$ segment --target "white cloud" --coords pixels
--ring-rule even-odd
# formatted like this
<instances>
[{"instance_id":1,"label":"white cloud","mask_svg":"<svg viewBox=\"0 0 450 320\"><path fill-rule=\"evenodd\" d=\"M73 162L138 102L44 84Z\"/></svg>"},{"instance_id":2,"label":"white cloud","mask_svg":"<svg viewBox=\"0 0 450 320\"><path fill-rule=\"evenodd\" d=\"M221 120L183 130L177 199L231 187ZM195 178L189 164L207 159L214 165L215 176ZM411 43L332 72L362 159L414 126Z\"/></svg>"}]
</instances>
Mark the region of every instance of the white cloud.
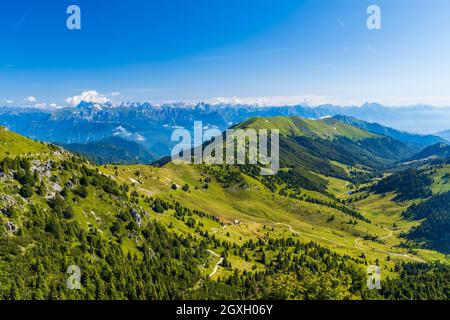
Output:
<instances>
[{"instance_id":1,"label":"white cloud","mask_svg":"<svg viewBox=\"0 0 450 320\"><path fill-rule=\"evenodd\" d=\"M114 136L130 136L131 134L127 129L121 126L120 126L116 128L113 133Z\"/></svg>"},{"instance_id":2,"label":"white cloud","mask_svg":"<svg viewBox=\"0 0 450 320\"><path fill-rule=\"evenodd\" d=\"M109 100L105 95L101 94L94 90L89 90L91 91L86 91L77 96L70 97L66 99L66 102L74 106L75 106L81 103L82 101L95 103L100 104L102 104L108 102Z\"/></svg>"},{"instance_id":3,"label":"white cloud","mask_svg":"<svg viewBox=\"0 0 450 320\"><path fill-rule=\"evenodd\" d=\"M13 104L14 102L14 100L6 100L6 103L9 104Z\"/></svg>"},{"instance_id":4,"label":"white cloud","mask_svg":"<svg viewBox=\"0 0 450 320\"><path fill-rule=\"evenodd\" d=\"M37 100L34 96L30 96L25 99L27 102L33 103L38 101Z\"/></svg>"},{"instance_id":5,"label":"white cloud","mask_svg":"<svg viewBox=\"0 0 450 320\"><path fill-rule=\"evenodd\" d=\"M49 103L49 107L53 108L57 108L55 107L59 106L55 103L51 103L50 105Z\"/></svg>"},{"instance_id":6,"label":"white cloud","mask_svg":"<svg viewBox=\"0 0 450 320\"><path fill-rule=\"evenodd\" d=\"M120 92L113 92L110 94L114 97L121 95L120 94Z\"/></svg>"},{"instance_id":7,"label":"white cloud","mask_svg":"<svg viewBox=\"0 0 450 320\"><path fill-rule=\"evenodd\" d=\"M142 142L146 140L145 137L139 134L135 134L135 138L137 141L141 141Z\"/></svg>"},{"instance_id":8,"label":"white cloud","mask_svg":"<svg viewBox=\"0 0 450 320\"><path fill-rule=\"evenodd\" d=\"M140 141L141 142L146 140L145 137L140 134L136 133L132 133L130 132L125 128L121 126L120 126L116 128L113 133L114 136L118 136L130 140Z\"/></svg>"},{"instance_id":9,"label":"white cloud","mask_svg":"<svg viewBox=\"0 0 450 320\"><path fill-rule=\"evenodd\" d=\"M46 108L47 107L47 103L39 103L34 105L36 106L34 107L41 108Z\"/></svg>"},{"instance_id":10,"label":"white cloud","mask_svg":"<svg viewBox=\"0 0 450 320\"><path fill-rule=\"evenodd\" d=\"M212 104L243 104L247 105L270 106L285 106L300 105L316 106L325 104L330 103L335 103L337 102L322 96L314 95L306 95L304 96L279 96L257 97L218 97L207 100L206 102Z\"/></svg>"}]
</instances>

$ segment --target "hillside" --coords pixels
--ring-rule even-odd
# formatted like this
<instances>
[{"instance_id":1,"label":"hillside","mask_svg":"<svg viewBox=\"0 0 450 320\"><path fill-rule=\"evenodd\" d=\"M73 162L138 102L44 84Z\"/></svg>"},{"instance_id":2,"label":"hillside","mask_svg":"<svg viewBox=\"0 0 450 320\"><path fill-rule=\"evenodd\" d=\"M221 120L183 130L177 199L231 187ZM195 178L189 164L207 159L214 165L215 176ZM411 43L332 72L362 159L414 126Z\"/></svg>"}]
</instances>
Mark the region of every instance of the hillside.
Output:
<instances>
[{"instance_id":1,"label":"hillside","mask_svg":"<svg viewBox=\"0 0 450 320\"><path fill-rule=\"evenodd\" d=\"M82 155L96 163L101 164L113 163L126 164L149 163L155 159L154 155L150 154L145 147L133 141L129 141L119 137L111 137L98 141L81 144L74 143L70 144L58 144L62 147L72 152L81 154Z\"/></svg>"},{"instance_id":2,"label":"hillside","mask_svg":"<svg viewBox=\"0 0 450 320\"><path fill-rule=\"evenodd\" d=\"M261 183L271 193L288 198L295 203L297 199L309 203L303 210L307 212L316 205L327 208L337 210L358 222L356 227L352 224L348 232L359 230L360 220L372 225L382 222L384 233L392 232L392 226L402 224L402 212L410 203L411 199L425 200L435 187L445 188L449 184L441 179L430 178L431 172L424 173L412 171L390 176L381 181L373 167L361 166L361 162L372 165L375 154L371 154L370 162L360 156L371 152L361 148L361 141L368 139L381 139L386 142L391 151L395 152L395 146L398 142L390 138L379 136L340 122L334 119L311 120L295 117L277 117L273 118L253 118L233 128L237 129L254 128L277 128L281 130L280 152L282 168L274 177L259 177L259 171L249 166L239 166L234 169L210 169L213 178L219 176L219 180L226 191L233 185L243 185L239 191L244 197L244 190L253 188L244 177L250 177L254 183ZM234 194L227 191L223 197L213 202L225 203L229 201L239 203ZM182 179L181 168L175 167L177 174L164 174L174 180ZM172 168L171 160L166 159L162 163L164 171ZM404 241L401 236L402 232L396 228L398 245ZM198 202L203 202L211 197L209 193L198 198ZM407 222L402 228L408 229L417 224L417 222ZM357 145L360 153L351 157L352 152ZM277 204L276 215L281 213L283 206ZM325 144L328 148L322 151L317 141ZM334 223L328 222L327 229L334 229ZM182 180L175 183L181 186L188 182ZM146 191L155 189L144 183ZM253 216L251 206L245 214ZM266 196L258 199L258 203L264 203ZM196 187L197 192L202 191L202 184ZM347 145L340 144L341 139L346 139ZM245 196L252 200L253 195L246 194ZM376 238L366 234L365 239ZM192 205L202 206L193 200ZM379 203L380 210L373 210ZM328 217L327 222L337 218ZM188 176L196 176L199 174L191 173ZM388 252L387 249L379 249L383 252ZM338 142L341 148L335 148ZM170 184L165 187L170 190ZM386 159L386 163L393 160ZM201 209L208 210L206 206Z\"/></svg>"},{"instance_id":3,"label":"hillside","mask_svg":"<svg viewBox=\"0 0 450 320\"><path fill-rule=\"evenodd\" d=\"M28 153L40 144L3 130L0 136L7 144L0 147L0 196L3 201L0 208L0 255L5 258L0 261L0 296L4 299L271 299L373 299L393 296L398 273L414 263L438 260L445 262L445 258L437 252L421 249L412 252L397 246L403 241L400 237L401 230L391 227L397 216L381 217L347 203L349 186L346 181L315 173L300 172L301 176L307 176L322 188L316 191L286 185L286 175L278 181L272 181L273 190L237 167L176 165L169 163L161 168L142 165L109 165L99 167L56 147L48 146L48 153ZM369 291L366 286L366 266L378 262L388 277L383 279L384 293ZM439 282L447 270L444 264L425 266L433 276L427 278L428 282L442 289L429 298L445 297L446 287ZM81 290L66 289L67 269L71 264L81 267ZM333 162L346 173L357 169ZM431 293L409 291L414 299ZM406 222L404 227L413 227L415 222Z\"/></svg>"},{"instance_id":4,"label":"hillside","mask_svg":"<svg viewBox=\"0 0 450 320\"><path fill-rule=\"evenodd\" d=\"M17 134L8 130L4 127L0 127L0 157L5 157L3 156L9 155L32 154L36 155L37 154L46 153L50 152L48 146L43 143L33 141Z\"/></svg>"},{"instance_id":5,"label":"hillside","mask_svg":"<svg viewBox=\"0 0 450 320\"><path fill-rule=\"evenodd\" d=\"M417 199L424 199L432 195L431 188L433 181L431 177L425 173L421 171L413 169L409 169L391 175L386 177L373 186L370 190L378 194L385 194L391 192L395 192L396 194L395 201L403 201Z\"/></svg>"},{"instance_id":6,"label":"hillside","mask_svg":"<svg viewBox=\"0 0 450 320\"><path fill-rule=\"evenodd\" d=\"M397 130L377 123L372 123L360 120L353 117L338 115L333 117L333 118L337 120L370 132L390 137L397 140L404 142L410 146L418 149L422 149L428 146L436 144L445 142L445 140L438 136L430 135L424 135L414 134Z\"/></svg>"},{"instance_id":7,"label":"hillside","mask_svg":"<svg viewBox=\"0 0 450 320\"><path fill-rule=\"evenodd\" d=\"M409 239L414 240L419 242L423 241L426 246L439 250L448 254L450 254L450 191L442 194L436 195L424 202L410 207L404 214L405 218L420 220L425 219L425 221L417 227L413 229L409 235L408 234Z\"/></svg>"},{"instance_id":8,"label":"hillside","mask_svg":"<svg viewBox=\"0 0 450 320\"><path fill-rule=\"evenodd\" d=\"M261 129L267 129L276 128L280 130L281 138L280 146L281 162L285 161L287 166L292 162L297 165L302 164L309 170L318 171L305 164L313 162L307 160L314 156L316 161L326 162L335 161L351 166L360 165L378 169L411 155L413 151L403 143L388 137L377 135L331 118L327 118L319 120L311 120L299 117L275 117L273 118L252 118L234 127L236 129L246 128ZM334 171L328 167L327 172ZM326 171L318 172L326 174Z\"/></svg>"},{"instance_id":9,"label":"hillside","mask_svg":"<svg viewBox=\"0 0 450 320\"><path fill-rule=\"evenodd\" d=\"M440 144L435 144L427 147L417 154L410 158L406 160L406 162L417 161L435 160L440 159L445 159L450 158L450 145L443 143L438 143Z\"/></svg>"},{"instance_id":10,"label":"hillside","mask_svg":"<svg viewBox=\"0 0 450 320\"><path fill-rule=\"evenodd\" d=\"M345 258L315 244L302 244L287 234L283 237L283 229L256 244L251 239L234 241L221 236L224 242L206 234L226 225L218 218L207 213L187 208L174 201L166 201L140 193L130 183L117 184L114 179L100 173L81 159L59 151L41 159L25 156L18 158L2 158L0 167L5 171L0 186L2 197L8 201L2 204L1 256L6 257L0 265L0 296L4 299L153 299L267 297L280 294L270 282L282 277L298 277L290 271L293 267L308 277L303 278L303 284L335 280L340 283L330 291L326 286L304 291L301 297L314 299L326 293L329 298L361 297L370 295L364 287L363 271L358 271L363 261ZM69 265L77 265L82 269L81 291L65 289L66 270ZM215 251L224 257L223 265L227 281L212 281L207 277L216 262ZM310 258L276 266L275 262L285 260L269 243L277 241L277 248L283 247L285 252L294 250L291 255ZM249 287L233 287L235 274L232 264L239 270L243 267L255 266L253 273L237 274L241 280L253 284ZM345 282L348 276L361 285L349 287ZM317 273L315 265L322 265L328 273ZM263 272L266 268L274 270L269 277ZM27 193L16 193L16 188L27 189ZM261 251L265 256L261 261Z\"/></svg>"},{"instance_id":11,"label":"hillside","mask_svg":"<svg viewBox=\"0 0 450 320\"><path fill-rule=\"evenodd\" d=\"M258 129L271 129L275 128L279 129L282 135L292 137L302 137L326 139L332 140L337 137L345 137L352 140L359 140L377 137L378 136L369 132L333 119L334 118L327 118L319 120L313 120L300 117L274 117L270 118L251 118L233 127L236 129L245 129L249 128Z\"/></svg>"}]
</instances>

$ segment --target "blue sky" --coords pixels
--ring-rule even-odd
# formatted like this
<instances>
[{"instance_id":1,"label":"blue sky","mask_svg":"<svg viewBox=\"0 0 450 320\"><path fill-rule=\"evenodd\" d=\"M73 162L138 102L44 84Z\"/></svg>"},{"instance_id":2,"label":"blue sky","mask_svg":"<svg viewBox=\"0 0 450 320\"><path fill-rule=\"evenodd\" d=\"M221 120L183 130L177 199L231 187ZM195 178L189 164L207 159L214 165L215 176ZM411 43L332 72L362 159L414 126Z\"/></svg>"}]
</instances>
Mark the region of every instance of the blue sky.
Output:
<instances>
[{"instance_id":1,"label":"blue sky","mask_svg":"<svg viewBox=\"0 0 450 320\"><path fill-rule=\"evenodd\" d=\"M158 103L169 101L234 101L276 104L311 103L361 104L366 101L375 101L391 105L424 103L450 106L450 24L448 17L450 5L449 0L338 0L161 0L157 1L71 0L0 0L0 105L66 105L68 101L74 103L83 97L97 101L148 101ZM81 7L82 30L69 31L66 27L66 9L71 3ZM382 30L371 30L366 27L367 7L372 4L380 5L382 15Z\"/></svg>"}]
</instances>

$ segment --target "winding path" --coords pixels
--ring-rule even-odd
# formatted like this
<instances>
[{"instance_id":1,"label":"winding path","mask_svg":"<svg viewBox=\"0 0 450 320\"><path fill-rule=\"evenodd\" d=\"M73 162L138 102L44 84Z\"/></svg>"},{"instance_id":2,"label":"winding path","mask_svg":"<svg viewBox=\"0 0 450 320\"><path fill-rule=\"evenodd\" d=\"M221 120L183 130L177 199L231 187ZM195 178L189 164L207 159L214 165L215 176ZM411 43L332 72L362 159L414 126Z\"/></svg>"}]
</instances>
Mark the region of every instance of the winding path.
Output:
<instances>
[{"instance_id":1,"label":"winding path","mask_svg":"<svg viewBox=\"0 0 450 320\"><path fill-rule=\"evenodd\" d=\"M375 248L369 247L361 242L365 240L361 238L357 238L359 239L355 239L355 244L356 248L365 252L370 250L383 253L397 257L412 260L418 262L425 263L426 261L420 258L413 256L409 254L403 254ZM345 248L349 248L350 246L342 243L319 236L307 233L296 231L291 225L283 223L277 223L274 225L279 225L287 227L289 231L293 233L301 236L301 235L322 240ZM209 278L213 277L217 272L219 267L222 263L224 259L220 257L220 255L211 250L207 250L210 254L220 259L209 276ZM389 235L379 238L381 240L385 240L390 238L394 235L392 231L389 231ZM222 228L214 228L213 234L220 230L225 230L227 226L226 225Z\"/></svg>"},{"instance_id":2,"label":"winding path","mask_svg":"<svg viewBox=\"0 0 450 320\"><path fill-rule=\"evenodd\" d=\"M381 249L374 248L366 246L359 242L365 240L361 238L357 238L359 239L355 239L355 246L359 249L363 251L371 250L387 254L398 257L412 260L423 263L427 261L420 258L407 254L402 254L389 251ZM293 229L291 225L280 223L275 224L278 225L282 225L288 227L290 231L296 234L301 235L305 235L311 237L317 238L343 247L348 247L350 246L341 243L318 236L306 233L299 232ZM394 232L390 231L389 235L383 237L379 240L384 240L392 237Z\"/></svg>"},{"instance_id":3,"label":"winding path","mask_svg":"<svg viewBox=\"0 0 450 320\"><path fill-rule=\"evenodd\" d=\"M220 258L219 262L216 264L214 268L212 273L209 276L209 278L213 277L217 272L219 267L223 261L224 259L225 258L221 258L220 255L219 255L211 250L208 249L207 251L214 256Z\"/></svg>"},{"instance_id":4,"label":"winding path","mask_svg":"<svg viewBox=\"0 0 450 320\"><path fill-rule=\"evenodd\" d=\"M347 245L343 244L340 243L333 240L329 240L329 239L311 234L301 232L294 230L292 226L288 224L280 223L276 223L276 225L282 225L288 227L291 232L300 235L304 235L315 238L332 243L338 245L338 246L347 247Z\"/></svg>"},{"instance_id":5,"label":"winding path","mask_svg":"<svg viewBox=\"0 0 450 320\"><path fill-rule=\"evenodd\" d=\"M355 245L361 250L371 249L371 250L379 252L388 254L394 256L412 260L418 262L425 263L426 261L420 258L412 256L413 255L407 254L402 254L389 251L381 249L374 248L370 248L360 243L360 241L365 241L363 240L365 239L359 238L355 240ZM393 236L393 235L391 230L391 234L385 237L379 239L382 240L387 239Z\"/></svg>"},{"instance_id":6,"label":"winding path","mask_svg":"<svg viewBox=\"0 0 450 320\"><path fill-rule=\"evenodd\" d=\"M221 228L213 228L211 229L214 234L221 230L225 230L227 227L227 225L225 225Z\"/></svg>"}]
</instances>

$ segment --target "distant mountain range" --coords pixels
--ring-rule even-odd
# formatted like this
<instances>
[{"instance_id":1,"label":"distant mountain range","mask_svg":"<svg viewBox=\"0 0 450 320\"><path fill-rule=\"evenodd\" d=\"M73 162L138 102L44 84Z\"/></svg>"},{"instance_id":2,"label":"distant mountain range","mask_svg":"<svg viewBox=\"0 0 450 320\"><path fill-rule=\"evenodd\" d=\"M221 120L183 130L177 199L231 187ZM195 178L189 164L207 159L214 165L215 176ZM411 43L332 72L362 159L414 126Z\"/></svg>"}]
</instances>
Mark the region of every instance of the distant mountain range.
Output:
<instances>
[{"instance_id":1,"label":"distant mountain range","mask_svg":"<svg viewBox=\"0 0 450 320\"><path fill-rule=\"evenodd\" d=\"M437 134L439 136L448 141L450 141L450 130L446 130L446 131L441 132Z\"/></svg>"},{"instance_id":2,"label":"distant mountain range","mask_svg":"<svg viewBox=\"0 0 450 320\"><path fill-rule=\"evenodd\" d=\"M414 134L397 130L389 127L383 126L377 123L371 123L351 117L338 115L333 117L340 121L357 127L368 131L390 137L401 141L408 144L421 148L438 143L443 143L447 141L443 138L435 135L424 135Z\"/></svg>"},{"instance_id":3,"label":"distant mountain range","mask_svg":"<svg viewBox=\"0 0 450 320\"><path fill-rule=\"evenodd\" d=\"M169 154L173 144L170 140L173 129L182 127L192 131L194 126L194 121L202 121L204 128L215 127L222 131L231 126L253 117L298 116L310 119L318 119L339 115L346 115L337 119L374 133L385 135L413 146L417 149L436 143L444 142L442 137L411 134L398 131L407 129L414 132L433 132L447 130L450 124L450 108L439 108L428 106L418 106L398 108L390 108L377 104L366 104L360 107L346 107L331 105L324 105L317 107L297 106L275 107L266 106L222 104L214 105L202 103L197 105L171 104L156 106L146 103L123 103L119 105L105 104L101 105L84 102L75 107L52 110L44 110L29 108L16 108L6 107L0 108L0 124L16 132L34 139L62 144L70 150L98 150L91 145L112 137L121 138L121 145L113 148L123 149L123 141L133 142L142 146L155 159ZM129 164L130 157L142 160L140 156L131 152L124 161ZM120 140L108 140L109 147ZM148 154L142 158L148 160ZM82 148L81 144L89 144ZM68 145L75 144L73 148Z\"/></svg>"}]
</instances>

